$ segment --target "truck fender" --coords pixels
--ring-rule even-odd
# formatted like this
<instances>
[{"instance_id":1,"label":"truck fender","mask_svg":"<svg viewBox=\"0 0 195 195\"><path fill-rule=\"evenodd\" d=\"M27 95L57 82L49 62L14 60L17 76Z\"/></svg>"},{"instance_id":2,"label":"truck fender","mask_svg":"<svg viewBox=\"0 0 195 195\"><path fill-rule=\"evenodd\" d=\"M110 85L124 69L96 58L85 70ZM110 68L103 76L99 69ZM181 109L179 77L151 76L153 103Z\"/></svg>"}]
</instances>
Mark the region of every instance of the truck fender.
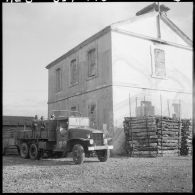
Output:
<instances>
[{"instance_id":1,"label":"truck fender","mask_svg":"<svg viewBox=\"0 0 195 195\"><path fill-rule=\"evenodd\" d=\"M67 152L71 152L74 145L77 144L81 144L84 148L85 151L87 151L87 147L89 140L90 139L86 139L82 138L80 139L69 139L67 142Z\"/></svg>"}]
</instances>

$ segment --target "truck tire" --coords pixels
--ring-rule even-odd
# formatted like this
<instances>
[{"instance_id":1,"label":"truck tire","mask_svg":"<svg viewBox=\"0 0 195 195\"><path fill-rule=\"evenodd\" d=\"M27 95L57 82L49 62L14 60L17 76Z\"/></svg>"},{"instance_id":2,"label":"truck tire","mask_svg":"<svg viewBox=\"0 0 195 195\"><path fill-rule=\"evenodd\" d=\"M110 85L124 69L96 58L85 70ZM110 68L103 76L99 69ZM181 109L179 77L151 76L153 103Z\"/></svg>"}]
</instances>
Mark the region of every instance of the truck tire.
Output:
<instances>
[{"instance_id":1,"label":"truck tire","mask_svg":"<svg viewBox=\"0 0 195 195\"><path fill-rule=\"evenodd\" d=\"M73 150L72 149L73 160L75 164L82 164L84 160L85 156L85 154L83 146L79 144L75 144L77 145L74 145Z\"/></svg>"},{"instance_id":2,"label":"truck tire","mask_svg":"<svg viewBox=\"0 0 195 195\"><path fill-rule=\"evenodd\" d=\"M99 150L98 152L97 150L97 155L100 162L106 162L110 156L110 150Z\"/></svg>"},{"instance_id":3,"label":"truck tire","mask_svg":"<svg viewBox=\"0 0 195 195\"><path fill-rule=\"evenodd\" d=\"M36 144L31 144L30 146L29 153L30 159L35 160L39 160L40 158L40 151L39 153L38 148Z\"/></svg>"},{"instance_id":4,"label":"truck tire","mask_svg":"<svg viewBox=\"0 0 195 195\"><path fill-rule=\"evenodd\" d=\"M25 159L29 158L29 149L28 144L24 142L24 143L21 144L20 149L20 156Z\"/></svg>"}]
</instances>

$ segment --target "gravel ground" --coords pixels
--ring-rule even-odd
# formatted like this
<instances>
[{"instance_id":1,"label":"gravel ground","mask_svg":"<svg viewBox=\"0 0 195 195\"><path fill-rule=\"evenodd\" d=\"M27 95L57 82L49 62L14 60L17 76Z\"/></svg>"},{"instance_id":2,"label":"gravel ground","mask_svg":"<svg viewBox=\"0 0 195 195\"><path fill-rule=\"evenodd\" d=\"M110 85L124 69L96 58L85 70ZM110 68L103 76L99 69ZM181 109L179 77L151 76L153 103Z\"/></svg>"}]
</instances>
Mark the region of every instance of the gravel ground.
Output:
<instances>
[{"instance_id":1,"label":"gravel ground","mask_svg":"<svg viewBox=\"0 0 195 195\"><path fill-rule=\"evenodd\" d=\"M3 193L36 192L192 192L192 157L169 157L147 158L137 158L119 157L111 158L106 162L100 162L95 158L86 158L84 164L80 165L76 165L73 163L71 158L56 159L43 159L39 161L34 161L27 159L22 159L18 156L3 156Z\"/></svg>"}]
</instances>

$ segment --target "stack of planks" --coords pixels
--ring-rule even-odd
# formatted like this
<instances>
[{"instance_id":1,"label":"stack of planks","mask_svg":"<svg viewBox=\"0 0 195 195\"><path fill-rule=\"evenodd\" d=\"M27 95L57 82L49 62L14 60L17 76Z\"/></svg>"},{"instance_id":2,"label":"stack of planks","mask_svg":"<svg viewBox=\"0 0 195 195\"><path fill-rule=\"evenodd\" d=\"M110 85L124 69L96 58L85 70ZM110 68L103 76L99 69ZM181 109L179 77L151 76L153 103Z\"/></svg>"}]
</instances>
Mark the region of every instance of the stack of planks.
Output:
<instances>
[{"instance_id":1,"label":"stack of planks","mask_svg":"<svg viewBox=\"0 0 195 195\"><path fill-rule=\"evenodd\" d=\"M126 150L130 156L135 157L146 157L167 156L179 155L179 134L180 124L178 120L166 117L157 117L153 116L149 117L125 117L124 125L124 129L126 140Z\"/></svg>"},{"instance_id":2,"label":"stack of planks","mask_svg":"<svg viewBox=\"0 0 195 195\"><path fill-rule=\"evenodd\" d=\"M126 143L127 151L131 157L148 157L157 156L158 152L158 142L157 144L158 139L156 129L156 122L155 117L146 117L148 118L140 117L126 117L124 123L124 129L126 136Z\"/></svg>"},{"instance_id":3,"label":"stack of planks","mask_svg":"<svg viewBox=\"0 0 195 195\"><path fill-rule=\"evenodd\" d=\"M159 155L164 156L177 156L179 155L180 141L180 121L177 119L172 118L168 117L160 117L156 118L157 133L158 137L158 151Z\"/></svg>"},{"instance_id":4,"label":"stack of planks","mask_svg":"<svg viewBox=\"0 0 195 195\"><path fill-rule=\"evenodd\" d=\"M188 119L182 119L181 132L181 143L180 154L183 155L192 155L192 121Z\"/></svg>"},{"instance_id":5,"label":"stack of planks","mask_svg":"<svg viewBox=\"0 0 195 195\"><path fill-rule=\"evenodd\" d=\"M18 151L16 146L15 145L15 139L16 131L18 131L14 128L3 128L3 154L18 154Z\"/></svg>"},{"instance_id":6,"label":"stack of planks","mask_svg":"<svg viewBox=\"0 0 195 195\"><path fill-rule=\"evenodd\" d=\"M15 136L16 130L18 129L14 128L3 128L3 138L6 138L4 139L9 138L14 138Z\"/></svg>"}]
</instances>

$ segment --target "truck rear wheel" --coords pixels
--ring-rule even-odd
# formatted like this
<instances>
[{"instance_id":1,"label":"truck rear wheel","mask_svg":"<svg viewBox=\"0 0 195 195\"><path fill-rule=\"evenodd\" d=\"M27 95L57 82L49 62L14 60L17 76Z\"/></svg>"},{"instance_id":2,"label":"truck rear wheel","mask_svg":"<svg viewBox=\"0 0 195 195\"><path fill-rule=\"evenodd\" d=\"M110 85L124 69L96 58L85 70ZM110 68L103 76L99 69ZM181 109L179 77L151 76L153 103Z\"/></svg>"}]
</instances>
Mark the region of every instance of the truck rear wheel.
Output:
<instances>
[{"instance_id":1,"label":"truck rear wheel","mask_svg":"<svg viewBox=\"0 0 195 195\"><path fill-rule=\"evenodd\" d=\"M40 151L39 153L38 148L36 144L31 144L30 146L29 153L30 159L34 160L39 159L40 159Z\"/></svg>"},{"instance_id":2,"label":"truck rear wheel","mask_svg":"<svg viewBox=\"0 0 195 195\"><path fill-rule=\"evenodd\" d=\"M110 150L99 150L98 152L97 150L97 155L100 162L106 162L110 156Z\"/></svg>"},{"instance_id":3,"label":"truck rear wheel","mask_svg":"<svg viewBox=\"0 0 195 195\"><path fill-rule=\"evenodd\" d=\"M84 149L82 145L78 144L77 144L75 145L74 146L72 152L73 156L73 160L75 163L76 164L82 164L84 160L85 156Z\"/></svg>"},{"instance_id":4,"label":"truck rear wheel","mask_svg":"<svg viewBox=\"0 0 195 195\"><path fill-rule=\"evenodd\" d=\"M24 143L21 144L20 149L20 156L25 159L29 158L29 149L28 144L24 142Z\"/></svg>"}]
</instances>

